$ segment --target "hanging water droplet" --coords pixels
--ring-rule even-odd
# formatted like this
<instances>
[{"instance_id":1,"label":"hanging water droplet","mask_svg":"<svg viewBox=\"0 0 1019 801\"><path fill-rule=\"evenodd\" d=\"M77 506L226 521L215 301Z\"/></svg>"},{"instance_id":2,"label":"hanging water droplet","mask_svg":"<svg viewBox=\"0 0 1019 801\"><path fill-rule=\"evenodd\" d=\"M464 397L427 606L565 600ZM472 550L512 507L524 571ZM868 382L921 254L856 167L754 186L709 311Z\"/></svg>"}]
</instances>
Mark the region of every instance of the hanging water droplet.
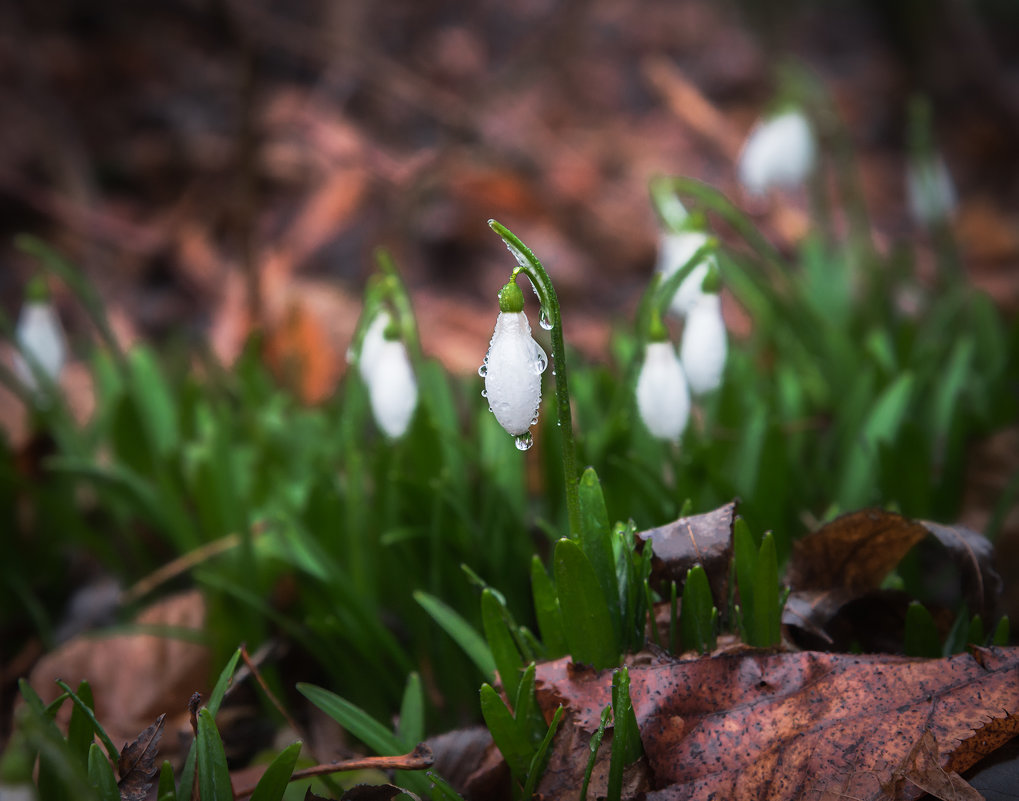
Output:
<instances>
[{"instance_id":1,"label":"hanging water droplet","mask_svg":"<svg viewBox=\"0 0 1019 801\"><path fill-rule=\"evenodd\" d=\"M530 423L532 426L537 424L538 422L538 414L536 413L532 419Z\"/></svg>"},{"instance_id":2,"label":"hanging water droplet","mask_svg":"<svg viewBox=\"0 0 1019 801\"><path fill-rule=\"evenodd\" d=\"M483 389L481 392L481 396L487 398L488 396L488 394L487 389Z\"/></svg>"},{"instance_id":3,"label":"hanging water droplet","mask_svg":"<svg viewBox=\"0 0 1019 801\"><path fill-rule=\"evenodd\" d=\"M485 361L478 369L478 373L480 377L485 378L487 375L488 364L487 361L487 356Z\"/></svg>"},{"instance_id":4,"label":"hanging water droplet","mask_svg":"<svg viewBox=\"0 0 1019 801\"><path fill-rule=\"evenodd\" d=\"M533 445L533 439L531 433L528 431L514 437L514 443L517 449L521 451L526 451Z\"/></svg>"},{"instance_id":5,"label":"hanging water droplet","mask_svg":"<svg viewBox=\"0 0 1019 801\"><path fill-rule=\"evenodd\" d=\"M539 325L546 330L552 330L553 325L547 313L546 309L543 305L540 309L539 318Z\"/></svg>"},{"instance_id":6,"label":"hanging water droplet","mask_svg":"<svg viewBox=\"0 0 1019 801\"><path fill-rule=\"evenodd\" d=\"M544 351L535 342L534 357L534 361L533 366L536 374L541 375L546 369L548 365L548 358Z\"/></svg>"}]
</instances>

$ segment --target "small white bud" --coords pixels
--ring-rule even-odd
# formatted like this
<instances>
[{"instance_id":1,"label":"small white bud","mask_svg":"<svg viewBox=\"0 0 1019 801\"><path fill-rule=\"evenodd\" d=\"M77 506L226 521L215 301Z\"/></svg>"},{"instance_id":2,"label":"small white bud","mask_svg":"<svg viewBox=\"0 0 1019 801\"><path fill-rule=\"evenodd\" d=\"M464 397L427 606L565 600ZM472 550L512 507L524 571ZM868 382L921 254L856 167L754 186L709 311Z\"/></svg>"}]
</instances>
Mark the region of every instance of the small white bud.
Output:
<instances>
[{"instance_id":1,"label":"small white bud","mask_svg":"<svg viewBox=\"0 0 1019 801\"><path fill-rule=\"evenodd\" d=\"M727 356L727 334L721 308L720 296L716 293L705 293L688 315L682 337L680 357L691 391L697 395L711 391L720 385Z\"/></svg>"},{"instance_id":2,"label":"small white bud","mask_svg":"<svg viewBox=\"0 0 1019 801\"><path fill-rule=\"evenodd\" d=\"M663 280L674 274L678 270L702 247L708 242L708 236L703 232L691 230L664 234L660 237L658 258L656 268L662 275ZM703 293L701 287L714 259L712 255L700 262L681 283L670 304L670 311L681 317L686 315Z\"/></svg>"},{"instance_id":3,"label":"small white bud","mask_svg":"<svg viewBox=\"0 0 1019 801\"><path fill-rule=\"evenodd\" d=\"M383 339L373 354L374 363L366 378L373 415L382 431L391 438L396 439L404 434L415 410L418 394L416 381L406 348L402 341Z\"/></svg>"},{"instance_id":4,"label":"small white bud","mask_svg":"<svg viewBox=\"0 0 1019 801\"><path fill-rule=\"evenodd\" d=\"M676 441L686 427L690 410L690 398L686 380L675 350L669 341L648 343L644 361L639 374L636 387L637 406L642 420L652 435L659 439Z\"/></svg>"},{"instance_id":5,"label":"small white bud","mask_svg":"<svg viewBox=\"0 0 1019 801\"><path fill-rule=\"evenodd\" d=\"M953 215L957 205L955 187L943 158L934 155L911 160L907 165L906 176L907 197L912 218L918 225L928 226L949 220Z\"/></svg>"},{"instance_id":6,"label":"small white bud","mask_svg":"<svg viewBox=\"0 0 1019 801\"><path fill-rule=\"evenodd\" d=\"M49 301L29 301L22 307L15 332L16 341L21 351L32 358L40 370L53 381L58 381L60 373L66 361L66 346L62 329L57 313ZM38 392L40 388L35 375L27 359L18 352L15 357L15 370L18 377L31 392Z\"/></svg>"},{"instance_id":7,"label":"small white bud","mask_svg":"<svg viewBox=\"0 0 1019 801\"><path fill-rule=\"evenodd\" d=\"M359 355L357 357L357 365L360 375L366 384L370 383L370 376L379 362L379 353L385 342L385 332L390 323L391 318L388 312L382 310L377 313L365 331Z\"/></svg>"},{"instance_id":8,"label":"small white bud","mask_svg":"<svg viewBox=\"0 0 1019 801\"><path fill-rule=\"evenodd\" d=\"M531 337L528 319L523 312L500 312L482 370L485 380L485 388L490 407L500 425L511 435L520 436L528 431L538 412L541 395L541 375L547 367L547 357L540 345Z\"/></svg>"},{"instance_id":9,"label":"small white bud","mask_svg":"<svg viewBox=\"0 0 1019 801\"><path fill-rule=\"evenodd\" d=\"M739 180L750 194L762 195L775 186L793 187L803 183L814 167L816 155L816 145L811 127L805 116L799 111L791 110L757 123L748 136L739 158L738 167Z\"/></svg>"}]
</instances>

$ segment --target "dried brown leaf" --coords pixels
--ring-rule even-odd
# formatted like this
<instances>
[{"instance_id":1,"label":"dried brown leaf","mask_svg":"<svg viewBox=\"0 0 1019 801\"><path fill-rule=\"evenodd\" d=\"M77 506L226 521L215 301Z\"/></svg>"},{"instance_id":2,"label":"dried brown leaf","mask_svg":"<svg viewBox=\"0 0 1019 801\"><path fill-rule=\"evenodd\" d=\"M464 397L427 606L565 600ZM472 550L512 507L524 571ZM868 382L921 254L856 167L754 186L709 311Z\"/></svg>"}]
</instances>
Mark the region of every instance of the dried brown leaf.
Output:
<instances>
[{"instance_id":1,"label":"dried brown leaf","mask_svg":"<svg viewBox=\"0 0 1019 801\"><path fill-rule=\"evenodd\" d=\"M991 621L1002 589L1002 579L993 567L994 555L994 546L982 533L960 526L950 526L921 520L922 525L947 549L954 562L962 566L962 588L971 612L981 614L985 621Z\"/></svg>"},{"instance_id":2,"label":"dried brown leaf","mask_svg":"<svg viewBox=\"0 0 1019 801\"><path fill-rule=\"evenodd\" d=\"M636 533L641 540L652 544L653 552L651 581L658 586L674 581L680 586L685 582L687 571L696 564L702 565L707 573L712 592L716 599L728 598L729 567L732 555L732 534L737 502L733 501L708 513L680 518L666 525Z\"/></svg>"},{"instance_id":3,"label":"dried brown leaf","mask_svg":"<svg viewBox=\"0 0 1019 801\"><path fill-rule=\"evenodd\" d=\"M117 768L120 779L118 783L122 801L145 801L157 771L156 758L165 723L166 714L161 714L153 724L148 727L133 741L122 749Z\"/></svg>"},{"instance_id":4,"label":"dried brown leaf","mask_svg":"<svg viewBox=\"0 0 1019 801\"><path fill-rule=\"evenodd\" d=\"M977 649L972 653L935 661L878 655L862 656L809 652L772 654L757 652L678 661L658 657L630 666L631 695L655 789L647 799L798 799L808 797L880 797L884 787L932 774L922 763L910 763L910 755L928 732L939 749L935 764L946 776L963 768L953 761L955 752L973 735L973 725L1019 707L1019 649ZM570 724L592 732L611 693L611 671L578 670L566 659L538 666L537 694L546 716L561 702L570 711ZM966 759L998 745L996 737L979 744Z\"/></svg>"},{"instance_id":5,"label":"dried brown leaf","mask_svg":"<svg viewBox=\"0 0 1019 801\"><path fill-rule=\"evenodd\" d=\"M841 516L795 543L786 572L786 581L793 590L827 590L838 588L859 592L878 588L884 578L901 560L910 549L928 535L926 526L897 514L877 509L866 509Z\"/></svg>"},{"instance_id":6,"label":"dried brown leaf","mask_svg":"<svg viewBox=\"0 0 1019 801\"><path fill-rule=\"evenodd\" d=\"M909 782L920 790L942 801L982 801L983 797L956 772L943 768L938 743L930 731L925 731L920 739L907 756L899 774L893 782L891 787L886 789L889 799L917 797L917 793L911 792L913 788L902 788L892 792L887 792L896 786L899 777Z\"/></svg>"},{"instance_id":7,"label":"dried brown leaf","mask_svg":"<svg viewBox=\"0 0 1019 801\"><path fill-rule=\"evenodd\" d=\"M350 788L341 795L341 801L390 801L394 798L401 795L420 801L419 796L405 789L392 784L375 785L361 784Z\"/></svg>"}]
</instances>

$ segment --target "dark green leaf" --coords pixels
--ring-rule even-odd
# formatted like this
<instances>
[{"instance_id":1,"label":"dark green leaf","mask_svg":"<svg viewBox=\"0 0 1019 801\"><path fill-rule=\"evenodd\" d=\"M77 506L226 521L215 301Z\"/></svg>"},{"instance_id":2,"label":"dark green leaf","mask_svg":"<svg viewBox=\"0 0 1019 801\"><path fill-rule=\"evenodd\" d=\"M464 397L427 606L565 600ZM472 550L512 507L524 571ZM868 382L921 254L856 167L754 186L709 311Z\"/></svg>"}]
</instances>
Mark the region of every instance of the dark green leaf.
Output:
<instances>
[{"instance_id":1,"label":"dark green leaf","mask_svg":"<svg viewBox=\"0 0 1019 801\"><path fill-rule=\"evenodd\" d=\"M482 715L496 745L499 749L513 774L519 781L523 782L535 748L499 695L492 686L486 683L481 686L480 699Z\"/></svg>"},{"instance_id":2,"label":"dark green leaf","mask_svg":"<svg viewBox=\"0 0 1019 801\"><path fill-rule=\"evenodd\" d=\"M481 599L482 620L487 641L497 668L500 680L507 696L512 699L516 696L520 680L520 671L524 666L523 660L517 648L504 613L505 607L490 589L484 589Z\"/></svg>"},{"instance_id":3,"label":"dark green leaf","mask_svg":"<svg viewBox=\"0 0 1019 801\"><path fill-rule=\"evenodd\" d=\"M424 698L420 675L416 672L411 672L408 677L402 700L397 730L397 736L408 752L424 739Z\"/></svg>"},{"instance_id":4,"label":"dark green leaf","mask_svg":"<svg viewBox=\"0 0 1019 801\"><path fill-rule=\"evenodd\" d=\"M206 707L198 711L197 746L198 786L202 801L233 801L233 792L223 744L215 724L212 712Z\"/></svg>"},{"instance_id":5,"label":"dark green leaf","mask_svg":"<svg viewBox=\"0 0 1019 801\"><path fill-rule=\"evenodd\" d=\"M251 796L249 801L280 801L285 792L300 754L302 743L298 741L293 743L279 753L269 765L257 784Z\"/></svg>"},{"instance_id":6,"label":"dark green leaf","mask_svg":"<svg viewBox=\"0 0 1019 801\"><path fill-rule=\"evenodd\" d=\"M174 778L173 767L169 761L164 761L161 766L159 777L157 796L157 801L177 801L177 795Z\"/></svg>"},{"instance_id":7,"label":"dark green leaf","mask_svg":"<svg viewBox=\"0 0 1019 801\"><path fill-rule=\"evenodd\" d=\"M905 633L904 652L908 656L935 658L940 657L942 653L942 645L935 621L928 610L921 603L914 601L908 606L905 623Z\"/></svg>"},{"instance_id":8,"label":"dark green leaf","mask_svg":"<svg viewBox=\"0 0 1019 801\"><path fill-rule=\"evenodd\" d=\"M613 673L612 682L613 738L606 797L610 801L619 801L621 794L624 769L639 759L644 754L635 715L629 693L629 671L624 667Z\"/></svg>"},{"instance_id":9,"label":"dark green leaf","mask_svg":"<svg viewBox=\"0 0 1019 801\"><path fill-rule=\"evenodd\" d=\"M426 593L419 591L414 593L415 600L457 643L478 668L487 681L495 681L496 665L491 651L483 638L455 610L440 600Z\"/></svg>"},{"instance_id":10,"label":"dark green leaf","mask_svg":"<svg viewBox=\"0 0 1019 801\"><path fill-rule=\"evenodd\" d=\"M683 650L696 650L703 653L713 650L715 643L714 621L717 615L706 573L701 565L696 565L688 571L683 591L681 614L681 638Z\"/></svg>"},{"instance_id":11,"label":"dark green leaf","mask_svg":"<svg viewBox=\"0 0 1019 801\"><path fill-rule=\"evenodd\" d=\"M534 554L531 565L531 573L532 591L535 611L547 659L554 659L566 653L568 648L565 636L559 603L552 580L538 556Z\"/></svg>"},{"instance_id":12,"label":"dark green leaf","mask_svg":"<svg viewBox=\"0 0 1019 801\"><path fill-rule=\"evenodd\" d=\"M564 622L569 621L565 633L574 661L592 664L597 669L603 669L617 664L621 649L613 637L614 628L602 590L591 564L579 545L574 540L562 539L556 544L554 554L555 580Z\"/></svg>"},{"instance_id":13,"label":"dark green leaf","mask_svg":"<svg viewBox=\"0 0 1019 801\"><path fill-rule=\"evenodd\" d=\"M114 776L113 769L106 755L97 743L93 743L88 752L87 760L89 783L97 792L100 801L121 801L121 794Z\"/></svg>"},{"instance_id":14,"label":"dark green leaf","mask_svg":"<svg viewBox=\"0 0 1019 801\"><path fill-rule=\"evenodd\" d=\"M72 709L68 730L67 742L72 753L79 759L84 767L88 766L90 749L93 744L95 736L95 729L92 717L83 710L94 710L94 699L89 683L83 680L79 684L76 692L72 694L72 698L76 696L81 702L81 706L75 704Z\"/></svg>"},{"instance_id":15,"label":"dark green leaf","mask_svg":"<svg viewBox=\"0 0 1019 801\"><path fill-rule=\"evenodd\" d=\"M550 746L562 719L564 708L560 705L556 710L544 736L537 748L529 763L527 777L521 798L529 799L533 796L535 786L543 774L548 760Z\"/></svg>"}]
</instances>

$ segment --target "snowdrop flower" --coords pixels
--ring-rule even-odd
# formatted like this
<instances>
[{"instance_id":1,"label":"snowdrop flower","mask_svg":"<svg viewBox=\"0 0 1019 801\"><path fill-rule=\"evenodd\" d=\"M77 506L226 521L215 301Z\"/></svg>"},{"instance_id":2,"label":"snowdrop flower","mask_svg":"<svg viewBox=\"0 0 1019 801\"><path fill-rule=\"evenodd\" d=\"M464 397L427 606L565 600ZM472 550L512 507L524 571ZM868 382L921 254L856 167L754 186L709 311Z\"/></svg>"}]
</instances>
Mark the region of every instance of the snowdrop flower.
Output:
<instances>
[{"instance_id":1,"label":"snowdrop flower","mask_svg":"<svg viewBox=\"0 0 1019 801\"><path fill-rule=\"evenodd\" d=\"M15 332L15 338L20 350L15 357L15 370L18 377L31 392L40 393L37 377L29 361L22 354L26 354L40 371L54 381L58 380L67 356L65 340L59 318L51 302L44 296L28 300L21 310Z\"/></svg>"},{"instance_id":2,"label":"snowdrop flower","mask_svg":"<svg viewBox=\"0 0 1019 801\"><path fill-rule=\"evenodd\" d=\"M664 281L689 261L697 251L708 242L708 235L700 231L688 230L674 233L664 233L660 239L656 270L660 272ZM714 260L712 256L702 260L698 264L681 283L670 304L670 311L683 318L695 304L703 293L702 285Z\"/></svg>"},{"instance_id":3,"label":"snowdrop flower","mask_svg":"<svg viewBox=\"0 0 1019 801\"><path fill-rule=\"evenodd\" d=\"M748 136L739 158L738 167L739 180L750 194L763 195L771 188L777 186L791 187L803 183L813 168L816 155L816 148L812 129L806 117L798 110L790 110L768 119L758 122Z\"/></svg>"},{"instance_id":4,"label":"snowdrop flower","mask_svg":"<svg viewBox=\"0 0 1019 801\"><path fill-rule=\"evenodd\" d=\"M953 182L943 158L937 154L911 159L907 166L906 177L906 188L910 212L914 221L920 226L931 226L948 220L953 216L956 206L956 194Z\"/></svg>"},{"instance_id":5,"label":"snowdrop flower","mask_svg":"<svg viewBox=\"0 0 1019 801\"><path fill-rule=\"evenodd\" d=\"M691 390L695 394L703 394L720 386L727 355L727 334L721 310L720 296L716 293L705 293L687 316L680 351L682 366Z\"/></svg>"},{"instance_id":6,"label":"snowdrop flower","mask_svg":"<svg viewBox=\"0 0 1019 801\"><path fill-rule=\"evenodd\" d=\"M479 372L485 379L485 391L490 407L500 425L513 436L519 449L526 450L531 444L529 428L536 421L541 397L541 375L547 367L547 357L540 345L531 337L529 321L523 311L523 295L512 279L499 293L500 310L487 354Z\"/></svg>"},{"instance_id":7,"label":"snowdrop flower","mask_svg":"<svg viewBox=\"0 0 1019 801\"><path fill-rule=\"evenodd\" d=\"M659 439L676 441L686 427L690 410L690 397L685 376L674 348L669 341L654 341L647 344L644 361L639 374L636 387L637 407L642 420L652 435Z\"/></svg>"},{"instance_id":8,"label":"snowdrop flower","mask_svg":"<svg viewBox=\"0 0 1019 801\"><path fill-rule=\"evenodd\" d=\"M390 314L381 310L372 321L365 333L358 364L360 373L368 389L371 408L378 425L387 436L393 439L399 438L405 433L416 407L418 394L415 376L404 344L401 340L387 338L385 333L391 322Z\"/></svg>"}]
</instances>

